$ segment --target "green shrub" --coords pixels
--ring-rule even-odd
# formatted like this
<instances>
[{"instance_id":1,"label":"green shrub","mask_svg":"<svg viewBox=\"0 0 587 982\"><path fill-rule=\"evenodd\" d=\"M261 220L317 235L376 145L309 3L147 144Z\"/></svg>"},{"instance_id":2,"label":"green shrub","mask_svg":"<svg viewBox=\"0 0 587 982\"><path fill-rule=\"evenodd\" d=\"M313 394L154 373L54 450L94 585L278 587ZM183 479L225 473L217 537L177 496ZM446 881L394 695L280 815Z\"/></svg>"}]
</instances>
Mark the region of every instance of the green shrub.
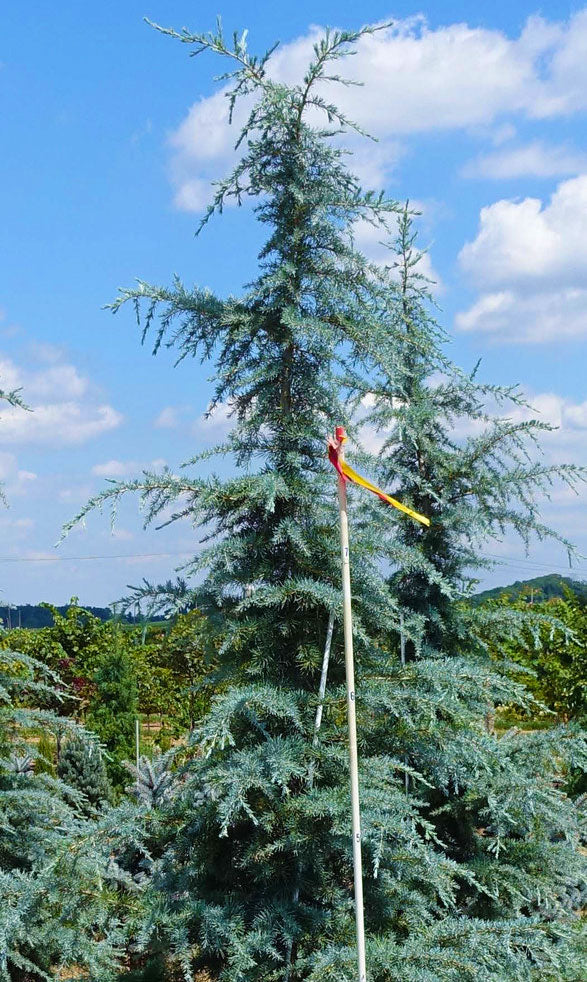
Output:
<instances>
[{"instance_id":1,"label":"green shrub","mask_svg":"<svg viewBox=\"0 0 587 982\"><path fill-rule=\"evenodd\" d=\"M122 646L104 656L94 676L95 691L87 716L87 727L96 733L107 752L107 771L112 785L119 790L123 790L127 777L122 761L134 759L135 721L138 711L136 676L130 654Z\"/></svg>"}]
</instances>

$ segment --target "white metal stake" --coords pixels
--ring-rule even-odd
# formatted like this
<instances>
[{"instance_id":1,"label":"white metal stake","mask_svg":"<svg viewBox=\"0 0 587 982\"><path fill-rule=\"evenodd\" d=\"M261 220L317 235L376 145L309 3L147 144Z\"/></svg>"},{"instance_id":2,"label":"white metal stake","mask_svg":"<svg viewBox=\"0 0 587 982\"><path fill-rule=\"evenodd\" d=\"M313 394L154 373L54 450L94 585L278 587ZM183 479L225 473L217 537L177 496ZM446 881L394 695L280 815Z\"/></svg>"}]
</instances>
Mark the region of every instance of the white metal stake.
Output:
<instances>
[{"instance_id":1,"label":"white metal stake","mask_svg":"<svg viewBox=\"0 0 587 982\"><path fill-rule=\"evenodd\" d=\"M139 783L140 750L140 722L137 717L135 720L135 734L136 756L137 782L137 788Z\"/></svg>"},{"instance_id":2,"label":"white metal stake","mask_svg":"<svg viewBox=\"0 0 587 982\"><path fill-rule=\"evenodd\" d=\"M367 982L366 968L361 838L356 721L351 592L346 484L340 472L338 478L338 490L340 517L340 529L342 573L345 658L349 739L350 784L351 798L354 880L358 973L359 982ZM339 450L339 460L343 459L342 445Z\"/></svg>"},{"instance_id":3,"label":"white metal stake","mask_svg":"<svg viewBox=\"0 0 587 982\"><path fill-rule=\"evenodd\" d=\"M328 671L330 654L334 623L334 616L332 611L329 616L325 646L324 650L321 677L319 687L319 700L316 713L314 731L313 746L317 746L318 742L318 734L321 726Z\"/></svg>"},{"instance_id":4,"label":"white metal stake","mask_svg":"<svg viewBox=\"0 0 587 982\"><path fill-rule=\"evenodd\" d=\"M402 667L405 667L406 661L406 642L404 632L404 618L403 613L400 613L400 662ZM404 772L404 784L406 793L408 793L409 787L409 780L407 772ZM407 760L404 756L404 763L407 764Z\"/></svg>"},{"instance_id":5,"label":"white metal stake","mask_svg":"<svg viewBox=\"0 0 587 982\"><path fill-rule=\"evenodd\" d=\"M316 712L314 728L313 747L318 747L319 733L323 712L331 646L334 623L334 615L330 611L327 632L319 687L318 700L318 704ZM313 786L314 778L314 764L312 763L309 770L309 778L308 783L310 790Z\"/></svg>"}]
</instances>

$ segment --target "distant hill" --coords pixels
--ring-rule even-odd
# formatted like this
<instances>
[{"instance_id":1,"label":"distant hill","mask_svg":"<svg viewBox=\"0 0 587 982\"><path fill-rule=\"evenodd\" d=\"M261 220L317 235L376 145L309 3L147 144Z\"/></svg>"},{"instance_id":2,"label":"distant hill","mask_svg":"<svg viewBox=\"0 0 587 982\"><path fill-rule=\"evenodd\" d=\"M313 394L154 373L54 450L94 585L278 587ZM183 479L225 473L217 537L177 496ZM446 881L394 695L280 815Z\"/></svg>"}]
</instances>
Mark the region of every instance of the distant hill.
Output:
<instances>
[{"instance_id":1,"label":"distant hill","mask_svg":"<svg viewBox=\"0 0 587 982\"><path fill-rule=\"evenodd\" d=\"M550 599L554 597L564 597L566 587L587 601L587 583L574 580L569 577L554 573L522 581L516 581L512 584L483 591L475 595L472 599L474 604L478 604L488 600L495 599L507 594L511 599L519 599L522 595L536 601Z\"/></svg>"}]
</instances>

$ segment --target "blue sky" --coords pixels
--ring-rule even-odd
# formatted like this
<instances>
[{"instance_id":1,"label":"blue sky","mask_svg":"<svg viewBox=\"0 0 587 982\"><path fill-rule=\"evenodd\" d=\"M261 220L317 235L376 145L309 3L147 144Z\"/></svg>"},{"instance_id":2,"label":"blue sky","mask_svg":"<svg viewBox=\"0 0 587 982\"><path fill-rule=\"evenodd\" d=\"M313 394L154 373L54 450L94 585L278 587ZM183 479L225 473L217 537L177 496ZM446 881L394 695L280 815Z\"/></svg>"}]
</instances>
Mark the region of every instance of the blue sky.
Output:
<instances>
[{"instance_id":1,"label":"blue sky","mask_svg":"<svg viewBox=\"0 0 587 982\"><path fill-rule=\"evenodd\" d=\"M263 50L278 38L283 43L272 70L282 78L295 79L317 26L359 27L356 3L281 4L226 2L222 7L178 2L73 3L5 4L0 55L0 252L0 385L22 384L34 412L24 417L0 411L0 469L11 507L0 514L0 599L16 603L66 600L75 593L86 603L109 603L140 577L166 578L195 544L189 526L143 533L133 504L123 508L113 536L107 518L94 517L54 552L61 525L107 477L138 474L145 465L176 464L216 439L226 421L201 422L209 394L205 369L188 363L175 370L168 352L154 359L140 343L130 312L113 317L100 308L136 277L166 283L173 273L223 293L237 290L253 273L258 234L247 209L229 211L196 240L193 234L213 176L221 176L233 160L212 59L188 59L187 50L144 25L144 15L165 25L209 30L220 11L227 30L248 28L251 49ZM426 8L366 1L361 7L360 21L394 20L394 27L360 48L345 70L366 85L340 94L349 111L379 139L376 145L356 147L356 167L365 182L416 202L422 210L421 235L437 285L442 320L453 335L453 357L466 368L482 357L482 374L491 381L522 383L544 418L561 426L544 444L548 459L586 461L587 427L584 356L587 320L587 8L551 2L546 12L529 3L436 3ZM527 560L520 544L509 540L486 546L506 562L487 582L501 582L563 568L567 558L557 547L538 545ZM587 552L586 497L572 498L557 488L544 514ZM364 247L376 255L377 245L364 236Z\"/></svg>"}]
</instances>

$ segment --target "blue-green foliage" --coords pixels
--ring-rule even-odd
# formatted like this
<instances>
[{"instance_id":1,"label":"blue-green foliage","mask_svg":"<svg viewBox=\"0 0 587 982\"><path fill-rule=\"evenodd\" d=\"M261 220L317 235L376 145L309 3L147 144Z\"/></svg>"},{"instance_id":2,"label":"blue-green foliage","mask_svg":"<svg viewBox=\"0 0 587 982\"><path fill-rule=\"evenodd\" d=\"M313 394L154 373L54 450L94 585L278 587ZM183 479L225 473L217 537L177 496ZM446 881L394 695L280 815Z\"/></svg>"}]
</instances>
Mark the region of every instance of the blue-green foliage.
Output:
<instances>
[{"instance_id":1,"label":"blue-green foliage","mask_svg":"<svg viewBox=\"0 0 587 982\"><path fill-rule=\"evenodd\" d=\"M137 888L112 856L114 819L103 827L85 816L89 799L78 789L46 773L34 774L34 761L38 753L31 737L40 730L68 736L70 740L91 743L93 738L71 722L42 707L58 698L57 680L47 668L24 655L2 650L0 659L0 979L16 981L60 978L62 969L70 979L94 978L106 980L115 976L123 934L121 912L129 906L122 892ZM117 837L130 823L120 820Z\"/></svg>"},{"instance_id":2,"label":"blue-green foliage","mask_svg":"<svg viewBox=\"0 0 587 982\"><path fill-rule=\"evenodd\" d=\"M169 953L168 970L192 980L202 968L220 982L272 982L354 978L354 927L339 585L339 552L333 475L325 459L325 439L333 423L344 423L360 437L359 408L368 394L369 423L383 439L382 455L361 458L395 493L431 516L432 528L425 532L377 502L351 494L352 558L367 922L371 982L398 979L433 982L580 978L578 918L568 911L568 889L581 878L579 809L559 788L566 769L585 759L580 734L570 730L495 738L484 726L485 712L496 702L530 703L532 698L488 654L487 631L495 639L524 631L522 613L473 612L462 600L467 570L480 564L478 542L509 525L523 537L549 534L537 518L532 495L558 474L572 481L580 476L572 468L555 472L525 457L525 441L540 432L540 424L493 420L485 401L521 403L515 390L482 386L450 365L442 351L443 334L430 319L407 211L399 216L400 237L387 270L372 266L354 249L352 231L357 219L372 221L386 236L400 211L394 202L363 192L349 171L338 137L351 126L324 95L335 63L360 35L333 32L317 43L307 74L298 85L277 84L267 72L267 60L250 57L244 35L228 47L220 30L212 35L173 34L198 53L211 50L229 59L232 101L247 95L253 107L238 140L241 156L233 174L220 184L206 221L231 198L251 197L268 237L259 257L259 275L241 298L222 299L198 288L140 286L122 293L113 308L132 302L147 335L158 321L155 345L171 344L182 358L214 359L216 387L211 404L227 403L235 424L220 452L239 466L235 477L202 477L192 459L179 477L167 472L113 485L83 511L140 493L148 522L170 513L205 528L207 541L176 587L142 587L137 594L166 608L197 606L216 628L222 692L192 736L193 753L177 771L171 793L145 803L150 837L142 924L135 941L146 953ZM324 716L317 743L313 738L320 666L330 613L336 619ZM457 445L451 427L462 418L480 425L480 433ZM400 658L399 628L406 639L405 659Z\"/></svg>"},{"instance_id":3,"label":"blue-green foliage","mask_svg":"<svg viewBox=\"0 0 587 982\"><path fill-rule=\"evenodd\" d=\"M84 810L94 811L104 809L108 804L111 791L103 758L100 748L96 743L75 736L69 738L61 750L57 769L59 777L68 785L81 791L85 797Z\"/></svg>"}]
</instances>

